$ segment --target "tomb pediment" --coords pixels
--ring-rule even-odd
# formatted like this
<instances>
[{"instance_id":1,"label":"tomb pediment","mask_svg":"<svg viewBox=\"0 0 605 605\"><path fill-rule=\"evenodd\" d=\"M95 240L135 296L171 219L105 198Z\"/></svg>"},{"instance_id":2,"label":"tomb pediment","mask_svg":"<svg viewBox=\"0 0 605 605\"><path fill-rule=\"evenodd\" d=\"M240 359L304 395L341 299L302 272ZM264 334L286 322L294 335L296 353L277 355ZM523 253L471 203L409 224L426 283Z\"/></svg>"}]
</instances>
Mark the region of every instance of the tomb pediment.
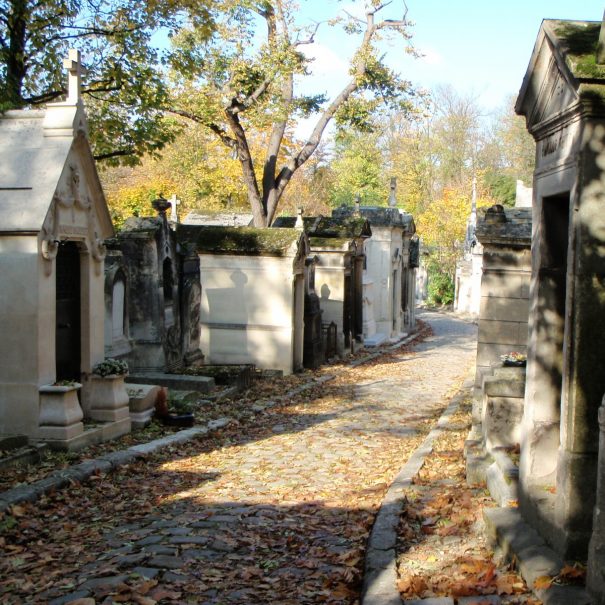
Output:
<instances>
[{"instance_id":1,"label":"tomb pediment","mask_svg":"<svg viewBox=\"0 0 605 605\"><path fill-rule=\"evenodd\" d=\"M526 117L528 130L537 138L541 137L536 133L544 126L567 121L569 113L587 104L594 109L602 108L605 97L605 65L596 64L596 52L601 22L543 20L528 68L515 107L517 113ZM557 141L552 141L550 146L555 145Z\"/></svg>"},{"instance_id":2,"label":"tomb pediment","mask_svg":"<svg viewBox=\"0 0 605 605\"><path fill-rule=\"evenodd\" d=\"M46 111L9 111L0 120L0 207L3 217L0 233L34 233L43 231L58 237L63 227L64 235L92 236L100 241L113 234L112 224L85 131L85 121L81 105L68 106L49 106ZM49 128L49 118L56 109L62 114L69 113L69 123L76 126L77 130Z\"/></svg>"}]
</instances>

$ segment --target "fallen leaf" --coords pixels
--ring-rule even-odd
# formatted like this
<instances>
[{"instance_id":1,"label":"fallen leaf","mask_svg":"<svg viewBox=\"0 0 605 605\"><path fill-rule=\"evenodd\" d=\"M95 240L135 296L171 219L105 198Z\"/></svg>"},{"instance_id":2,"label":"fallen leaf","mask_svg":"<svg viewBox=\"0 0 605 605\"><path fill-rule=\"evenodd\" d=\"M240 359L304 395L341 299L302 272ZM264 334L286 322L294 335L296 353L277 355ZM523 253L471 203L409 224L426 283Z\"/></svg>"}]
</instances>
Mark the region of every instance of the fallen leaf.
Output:
<instances>
[{"instance_id":1,"label":"fallen leaf","mask_svg":"<svg viewBox=\"0 0 605 605\"><path fill-rule=\"evenodd\" d=\"M533 588L539 590L544 589L548 589L552 584L554 578L544 575L546 576L539 576L534 582Z\"/></svg>"}]
</instances>

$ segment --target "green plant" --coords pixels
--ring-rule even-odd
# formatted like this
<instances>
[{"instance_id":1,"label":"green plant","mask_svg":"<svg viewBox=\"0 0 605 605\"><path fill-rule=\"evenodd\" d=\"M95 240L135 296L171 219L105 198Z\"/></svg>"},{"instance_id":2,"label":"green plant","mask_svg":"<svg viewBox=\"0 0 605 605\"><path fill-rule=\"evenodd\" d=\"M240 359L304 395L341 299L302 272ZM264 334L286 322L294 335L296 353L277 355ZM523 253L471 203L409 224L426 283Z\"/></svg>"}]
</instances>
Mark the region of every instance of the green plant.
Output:
<instances>
[{"instance_id":1,"label":"green plant","mask_svg":"<svg viewBox=\"0 0 605 605\"><path fill-rule=\"evenodd\" d=\"M53 383L53 386L60 386L69 387L76 386L76 381L72 380L60 380Z\"/></svg>"},{"instance_id":2,"label":"green plant","mask_svg":"<svg viewBox=\"0 0 605 605\"><path fill-rule=\"evenodd\" d=\"M449 274L439 271L438 269L429 267L428 290L428 303L434 305L446 305L451 304L454 300L454 284Z\"/></svg>"},{"instance_id":3,"label":"green plant","mask_svg":"<svg viewBox=\"0 0 605 605\"><path fill-rule=\"evenodd\" d=\"M103 377L111 375L124 375L128 373L128 364L124 361L111 358L106 358L106 359L93 367L93 374Z\"/></svg>"}]
</instances>

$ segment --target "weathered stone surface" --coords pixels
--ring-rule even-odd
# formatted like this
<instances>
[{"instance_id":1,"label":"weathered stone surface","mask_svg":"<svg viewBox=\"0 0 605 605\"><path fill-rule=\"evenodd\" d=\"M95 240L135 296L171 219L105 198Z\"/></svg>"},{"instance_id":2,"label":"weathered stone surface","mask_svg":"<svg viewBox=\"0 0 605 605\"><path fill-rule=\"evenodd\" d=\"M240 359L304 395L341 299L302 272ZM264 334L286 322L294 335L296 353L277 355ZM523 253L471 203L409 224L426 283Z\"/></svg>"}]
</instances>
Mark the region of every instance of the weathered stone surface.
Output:
<instances>
[{"instance_id":1,"label":"weathered stone surface","mask_svg":"<svg viewBox=\"0 0 605 605\"><path fill-rule=\"evenodd\" d=\"M85 581L80 587L82 589L89 589L93 591L98 588L105 587L112 588L117 586L123 583L128 579L128 575L118 575L114 576L109 576L97 578L93 578Z\"/></svg>"},{"instance_id":2,"label":"weathered stone surface","mask_svg":"<svg viewBox=\"0 0 605 605\"><path fill-rule=\"evenodd\" d=\"M537 594L542 601L544 605L594 605L595 601L592 601L584 588L576 586L561 586L553 585L545 590L538 590Z\"/></svg>"},{"instance_id":3,"label":"weathered stone surface","mask_svg":"<svg viewBox=\"0 0 605 605\"><path fill-rule=\"evenodd\" d=\"M161 570L156 568L138 566L132 569L132 573L144 578L151 579L155 578L160 574Z\"/></svg>"},{"instance_id":4,"label":"weathered stone surface","mask_svg":"<svg viewBox=\"0 0 605 605\"><path fill-rule=\"evenodd\" d=\"M88 597L92 594L90 590L77 590L79 591L72 592L57 598L55 598L49 601L48 605L66 605L78 599L83 599Z\"/></svg>"},{"instance_id":5,"label":"weathered stone surface","mask_svg":"<svg viewBox=\"0 0 605 605\"><path fill-rule=\"evenodd\" d=\"M180 568L184 566L184 561L181 557L166 555L158 555L149 560L149 566L170 569L176 569Z\"/></svg>"}]
</instances>

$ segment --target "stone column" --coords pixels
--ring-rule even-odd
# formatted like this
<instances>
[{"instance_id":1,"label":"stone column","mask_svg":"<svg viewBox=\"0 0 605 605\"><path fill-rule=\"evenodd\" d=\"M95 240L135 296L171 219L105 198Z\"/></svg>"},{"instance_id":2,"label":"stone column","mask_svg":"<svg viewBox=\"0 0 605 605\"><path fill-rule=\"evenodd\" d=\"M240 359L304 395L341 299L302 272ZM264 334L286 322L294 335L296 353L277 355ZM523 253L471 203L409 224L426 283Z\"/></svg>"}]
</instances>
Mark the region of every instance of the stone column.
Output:
<instances>
[{"instance_id":1,"label":"stone column","mask_svg":"<svg viewBox=\"0 0 605 605\"><path fill-rule=\"evenodd\" d=\"M590 534L596 482L599 433L596 421L605 387L605 363L603 359L603 347L605 343L605 285L603 251L605 247L605 227L603 183L604 176L602 168L605 157L605 143L604 120L585 123L582 134L582 154L579 168L581 179L577 187L577 203L573 208L570 263L566 316L561 419L561 445L558 458L555 515L557 525L563 529L566 540L564 555L575 558L584 558Z\"/></svg>"},{"instance_id":2,"label":"stone column","mask_svg":"<svg viewBox=\"0 0 605 605\"><path fill-rule=\"evenodd\" d=\"M597 472L597 485L591 538L589 548L588 559L587 588L595 605L605 605L605 397L598 414L600 432L599 441L599 450Z\"/></svg>"}]
</instances>

